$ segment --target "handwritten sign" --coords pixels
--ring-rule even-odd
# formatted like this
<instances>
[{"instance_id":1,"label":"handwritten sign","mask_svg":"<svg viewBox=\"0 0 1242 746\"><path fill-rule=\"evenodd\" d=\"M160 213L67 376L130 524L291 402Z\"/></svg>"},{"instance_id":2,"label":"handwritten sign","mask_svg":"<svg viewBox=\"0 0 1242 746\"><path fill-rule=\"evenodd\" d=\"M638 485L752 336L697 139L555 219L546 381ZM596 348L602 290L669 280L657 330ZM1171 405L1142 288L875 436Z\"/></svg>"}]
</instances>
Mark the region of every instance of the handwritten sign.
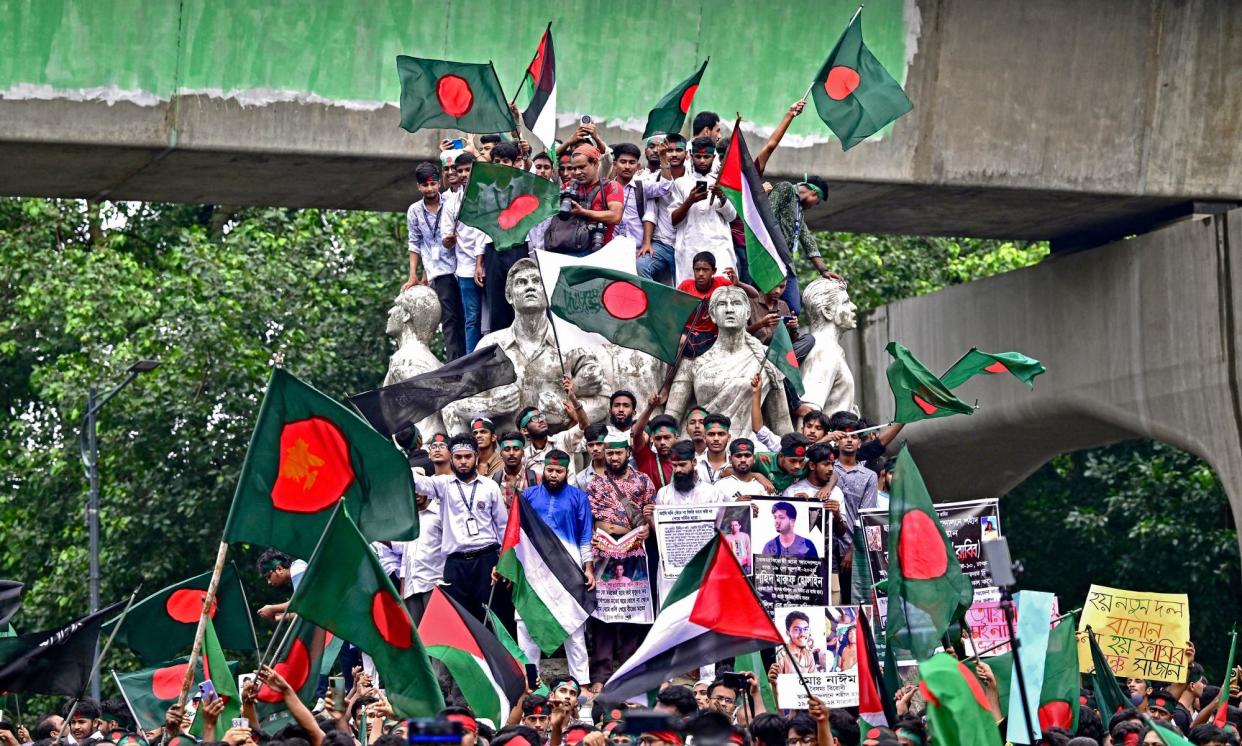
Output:
<instances>
[{"instance_id":1,"label":"handwritten sign","mask_svg":"<svg viewBox=\"0 0 1242 746\"><path fill-rule=\"evenodd\" d=\"M999 655L1010 651L1008 630L1001 605L999 588L991 587L976 589L973 603L966 613L966 622L968 629L963 635L966 654L971 657L977 652L984 657ZM1053 597L1051 620L1059 616L1057 599ZM1015 625L1017 615L1015 609Z\"/></svg>"},{"instance_id":2,"label":"handwritten sign","mask_svg":"<svg viewBox=\"0 0 1242 746\"><path fill-rule=\"evenodd\" d=\"M1093 668L1086 628L1090 626L1113 673L1119 677L1134 677L1166 682L1186 682L1189 662L1188 650L1190 618L1187 594L1165 594L1122 590L1093 584L1088 592L1079 627L1079 653L1080 671L1090 673Z\"/></svg>"}]
</instances>

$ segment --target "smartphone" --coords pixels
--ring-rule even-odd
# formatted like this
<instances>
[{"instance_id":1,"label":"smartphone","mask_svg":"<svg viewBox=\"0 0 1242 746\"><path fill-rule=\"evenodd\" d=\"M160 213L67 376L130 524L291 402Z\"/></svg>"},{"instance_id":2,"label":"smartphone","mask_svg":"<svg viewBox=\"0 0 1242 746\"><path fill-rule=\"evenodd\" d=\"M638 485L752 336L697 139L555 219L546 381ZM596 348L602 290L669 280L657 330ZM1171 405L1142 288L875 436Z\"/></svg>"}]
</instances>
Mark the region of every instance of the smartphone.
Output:
<instances>
[{"instance_id":1,"label":"smartphone","mask_svg":"<svg viewBox=\"0 0 1242 746\"><path fill-rule=\"evenodd\" d=\"M249 729L250 725L248 719L243 717L232 718L232 728Z\"/></svg>"},{"instance_id":2,"label":"smartphone","mask_svg":"<svg viewBox=\"0 0 1242 746\"><path fill-rule=\"evenodd\" d=\"M452 149L460 150L465 148L466 144L465 140L462 138L455 138L448 141Z\"/></svg>"},{"instance_id":3,"label":"smartphone","mask_svg":"<svg viewBox=\"0 0 1242 746\"><path fill-rule=\"evenodd\" d=\"M441 719L408 719L408 744L460 744L463 731L461 723Z\"/></svg>"},{"instance_id":4,"label":"smartphone","mask_svg":"<svg viewBox=\"0 0 1242 746\"><path fill-rule=\"evenodd\" d=\"M695 188L696 191L707 191L708 187L708 182L703 180L699 180L701 181L696 181Z\"/></svg>"},{"instance_id":5,"label":"smartphone","mask_svg":"<svg viewBox=\"0 0 1242 746\"><path fill-rule=\"evenodd\" d=\"M330 676L328 679L328 691L330 695L333 709L339 711L344 708L344 698L345 694L344 687L344 680L343 676Z\"/></svg>"},{"instance_id":6,"label":"smartphone","mask_svg":"<svg viewBox=\"0 0 1242 746\"><path fill-rule=\"evenodd\" d=\"M219 698L219 696L214 688L213 682L209 679L199 684L198 688L203 702L208 703L212 702Z\"/></svg>"},{"instance_id":7,"label":"smartphone","mask_svg":"<svg viewBox=\"0 0 1242 746\"><path fill-rule=\"evenodd\" d=\"M734 672L725 672L720 675L721 682L728 688L738 691L743 691L749 689L748 681L744 675Z\"/></svg>"},{"instance_id":8,"label":"smartphone","mask_svg":"<svg viewBox=\"0 0 1242 746\"><path fill-rule=\"evenodd\" d=\"M593 122L592 118L588 115L583 114L580 118L580 124L589 124Z\"/></svg>"}]
</instances>

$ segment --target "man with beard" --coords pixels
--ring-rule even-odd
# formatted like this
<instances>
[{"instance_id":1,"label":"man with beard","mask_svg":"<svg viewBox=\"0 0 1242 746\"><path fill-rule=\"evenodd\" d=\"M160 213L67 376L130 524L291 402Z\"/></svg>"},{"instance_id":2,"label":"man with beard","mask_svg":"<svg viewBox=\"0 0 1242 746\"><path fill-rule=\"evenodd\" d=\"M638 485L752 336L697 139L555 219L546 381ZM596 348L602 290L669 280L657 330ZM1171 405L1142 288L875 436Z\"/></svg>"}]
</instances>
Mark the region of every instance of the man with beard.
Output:
<instances>
[{"instance_id":1,"label":"man with beard","mask_svg":"<svg viewBox=\"0 0 1242 746\"><path fill-rule=\"evenodd\" d=\"M630 467L630 451L628 440L615 433L605 444L604 456L606 471L602 478L593 479L586 488L596 528L615 538L620 538L636 528L640 528L638 536L645 540L648 530L644 522L645 509L652 501L655 491L652 481L646 474ZM649 625L626 623L607 623L592 617L587 622L594 652L590 682L596 691L637 649Z\"/></svg>"},{"instance_id":2,"label":"man with beard","mask_svg":"<svg viewBox=\"0 0 1242 746\"><path fill-rule=\"evenodd\" d=\"M628 390L618 390L611 395L609 405L609 421L612 428L619 431L628 432L634 424L637 401L636 396Z\"/></svg>"},{"instance_id":3,"label":"man with beard","mask_svg":"<svg viewBox=\"0 0 1242 746\"><path fill-rule=\"evenodd\" d=\"M716 484L730 465L726 449L730 439L731 420L726 415L711 414L704 417L704 437L707 449L696 455L696 469L700 480L712 484Z\"/></svg>"},{"instance_id":4,"label":"man with beard","mask_svg":"<svg viewBox=\"0 0 1242 746\"><path fill-rule=\"evenodd\" d=\"M500 488L493 480L477 474L477 445L472 435L458 434L448 440L452 474L431 476L414 475L416 493L439 499L441 521L426 532L428 546L437 546L445 557L443 575L446 591L481 622L485 622L485 611L492 588L493 572L507 524L508 515ZM513 627L513 610L509 591L502 584L495 588L490 608L508 629Z\"/></svg>"},{"instance_id":5,"label":"man with beard","mask_svg":"<svg viewBox=\"0 0 1242 746\"><path fill-rule=\"evenodd\" d=\"M772 494L772 484L764 477L753 470L755 455L754 443L748 438L739 438L729 442L729 465L732 470L731 475L722 477L714 484L727 497L738 500L747 500L752 496L762 496Z\"/></svg>"},{"instance_id":6,"label":"man with beard","mask_svg":"<svg viewBox=\"0 0 1242 746\"><path fill-rule=\"evenodd\" d=\"M567 396L567 401L563 403L572 421L580 423L555 435L550 434L549 426L545 415L538 407L528 406L519 411L516 420L519 430L526 440L525 456L526 464L537 474L541 474L546 454L555 449L571 453L577 452L583 436L582 426L586 421L581 402L577 399L572 379L567 375L562 377L561 385Z\"/></svg>"},{"instance_id":7,"label":"man with beard","mask_svg":"<svg viewBox=\"0 0 1242 746\"><path fill-rule=\"evenodd\" d=\"M631 436L636 466L656 484L662 487L670 482L672 477L670 450L678 435L678 421L669 415L662 414L652 418L652 412L663 404L664 398L658 392L651 397L647 406L631 429Z\"/></svg>"},{"instance_id":8,"label":"man with beard","mask_svg":"<svg viewBox=\"0 0 1242 746\"><path fill-rule=\"evenodd\" d=\"M656 493L654 503L644 510L649 520L656 505L684 505L718 503L727 500L713 484L698 480L697 463L694 447L690 441L682 440L674 444L671 450L673 483L663 487Z\"/></svg>"},{"instance_id":9,"label":"man with beard","mask_svg":"<svg viewBox=\"0 0 1242 746\"><path fill-rule=\"evenodd\" d=\"M488 475L491 479L500 485L506 508L511 507L514 494L521 494L529 487L539 482L539 475L532 469L524 464L526 442L521 433L511 431L503 434L500 439L499 457L503 465Z\"/></svg>"}]
</instances>

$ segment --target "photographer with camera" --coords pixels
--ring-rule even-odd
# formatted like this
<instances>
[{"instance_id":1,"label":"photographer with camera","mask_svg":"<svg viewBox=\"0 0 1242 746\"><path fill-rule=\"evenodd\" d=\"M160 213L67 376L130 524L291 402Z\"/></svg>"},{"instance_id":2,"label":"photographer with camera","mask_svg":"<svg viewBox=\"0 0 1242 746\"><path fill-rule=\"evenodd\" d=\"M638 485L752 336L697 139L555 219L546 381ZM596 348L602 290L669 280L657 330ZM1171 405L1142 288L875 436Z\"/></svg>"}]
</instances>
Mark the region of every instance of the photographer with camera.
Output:
<instances>
[{"instance_id":1,"label":"photographer with camera","mask_svg":"<svg viewBox=\"0 0 1242 746\"><path fill-rule=\"evenodd\" d=\"M602 182L599 175L601 152L593 145L581 144L574 149L568 170L571 181L562 191L559 214L552 219L544 236L544 248L555 252L580 257L593 253L611 239L614 228L622 219L624 195L621 185L614 181Z\"/></svg>"}]
</instances>

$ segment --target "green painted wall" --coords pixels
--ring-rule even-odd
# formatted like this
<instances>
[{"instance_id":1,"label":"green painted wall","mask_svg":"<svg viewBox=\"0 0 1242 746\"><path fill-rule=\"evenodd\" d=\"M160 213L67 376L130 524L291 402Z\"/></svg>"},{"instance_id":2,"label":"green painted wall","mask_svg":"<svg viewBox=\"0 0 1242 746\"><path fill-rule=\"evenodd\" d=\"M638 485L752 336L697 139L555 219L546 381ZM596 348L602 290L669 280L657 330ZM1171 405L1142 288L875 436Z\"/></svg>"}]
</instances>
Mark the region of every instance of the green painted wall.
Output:
<instances>
[{"instance_id":1,"label":"green painted wall","mask_svg":"<svg viewBox=\"0 0 1242 746\"><path fill-rule=\"evenodd\" d=\"M0 96L30 95L31 86L45 86L62 93L109 87L166 99L176 92L275 90L309 93L336 101L396 102L399 94L394 59L398 53L473 61L493 60L505 89L514 89L547 21L553 21L560 77L559 110L642 121L651 104L709 54L711 58L695 107L716 110L728 120L736 110L761 127L775 125L789 104L801 95L855 7L853 0L616 0L606 3L577 0L525 0L516 3L493 0L135 0L0 0ZM906 37L901 0L869 0L864 17L866 42L899 81L905 78ZM792 132L825 136L827 131L813 115L800 117Z\"/></svg>"}]
</instances>

